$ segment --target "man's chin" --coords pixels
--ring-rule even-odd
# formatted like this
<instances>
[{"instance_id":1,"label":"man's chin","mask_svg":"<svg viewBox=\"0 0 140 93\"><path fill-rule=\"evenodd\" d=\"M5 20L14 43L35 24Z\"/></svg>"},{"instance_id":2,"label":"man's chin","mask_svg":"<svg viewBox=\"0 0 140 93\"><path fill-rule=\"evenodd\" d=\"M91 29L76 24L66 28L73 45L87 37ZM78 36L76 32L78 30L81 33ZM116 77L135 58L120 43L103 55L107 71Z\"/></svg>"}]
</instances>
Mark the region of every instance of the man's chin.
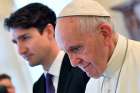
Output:
<instances>
[{"instance_id":1,"label":"man's chin","mask_svg":"<svg viewBox=\"0 0 140 93\"><path fill-rule=\"evenodd\" d=\"M28 64L32 67L34 67L36 65L30 64Z\"/></svg>"},{"instance_id":2,"label":"man's chin","mask_svg":"<svg viewBox=\"0 0 140 93\"><path fill-rule=\"evenodd\" d=\"M30 63L28 64L32 67L36 66L38 65Z\"/></svg>"}]
</instances>

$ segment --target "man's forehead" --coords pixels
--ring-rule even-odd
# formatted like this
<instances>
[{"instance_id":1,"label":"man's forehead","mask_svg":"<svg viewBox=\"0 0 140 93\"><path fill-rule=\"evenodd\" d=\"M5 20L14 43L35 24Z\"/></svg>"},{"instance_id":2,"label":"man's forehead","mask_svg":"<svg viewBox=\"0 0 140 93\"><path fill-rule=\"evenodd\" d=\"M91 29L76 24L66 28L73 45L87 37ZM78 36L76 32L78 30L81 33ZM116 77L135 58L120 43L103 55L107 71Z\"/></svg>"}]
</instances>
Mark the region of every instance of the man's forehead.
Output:
<instances>
[{"instance_id":1,"label":"man's forehead","mask_svg":"<svg viewBox=\"0 0 140 93\"><path fill-rule=\"evenodd\" d=\"M30 31L21 31L24 29L10 29L10 34L12 41L17 40L18 40L26 35L28 35Z\"/></svg>"},{"instance_id":2,"label":"man's forehead","mask_svg":"<svg viewBox=\"0 0 140 93\"><path fill-rule=\"evenodd\" d=\"M21 33L15 29L10 29L10 34L12 38L17 38L20 34L21 36Z\"/></svg>"},{"instance_id":3,"label":"man's forehead","mask_svg":"<svg viewBox=\"0 0 140 93\"><path fill-rule=\"evenodd\" d=\"M11 34L14 36L23 35L24 34L31 33L32 29L24 29L20 28L16 28L14 29L10 29Z\"/></svg>"},{"instance_id":4,"label":"man's forehead","mask_svg":"<svg viewBox=\"0 0 140 93\"><path fill-rule=\"evenodd\" d=\"M11 80L7 78L0 80L0 84L1 84L8 81L9 82L10 81L11 83Z\"/></svg>"},{"instance_id":5,"label":"man's forehead","mask_svg":"<svg viewBox=\"0 0 140 93\"><path fill-rule=\"evenodd\" d=\"M63 32L61 34L65 33L65 32L67 33L71 32L69 33L73 32L71 33L75 32L75 30L79 28L79 24L76 20L76 19L71 20L71 17L67 18L67 17L62 18L58 19L56 26L56 29L55 29L57 33L58 31ZM68 34L64 34L66 35Z\"/></svg>"},{"instance_id":6,"label":"man's forehead","mask_svg":"<svg viewBox=\"0 0 140 93\"><path fill-rule=\"evenodd\" d=\"M63 22L62 23L66 22L73 23L77 21L79 17L77 16L70 16L66 17L62 17L57 19L57 23Z\"/></svg>"},{"instance_id":7,"label":"man's forehead","mask_svg":"<svg viewBox=\"0 0 140 93\"><path fill-rule=\"evenodd\" d=\"M81 35L78 35L68 34L67 33L62 36L57 36L60 38L57 38L58 46L59 44L60 48L62 48L64 50L72 46L74 46L78 44L80 44L84 42L84 37L83 39Z\"/></svg>"},{"instance_id":8,"label":"man's forehead","mask_svg":"<svg viewBox=\"0 0 140 93\"><path fill-rule=\"evenodd\" d=\"M18 38L17 33L15 29L10 29L10 36L12 39L12 40L17 38L17 36Z\"/></svg>"}]
</instances>

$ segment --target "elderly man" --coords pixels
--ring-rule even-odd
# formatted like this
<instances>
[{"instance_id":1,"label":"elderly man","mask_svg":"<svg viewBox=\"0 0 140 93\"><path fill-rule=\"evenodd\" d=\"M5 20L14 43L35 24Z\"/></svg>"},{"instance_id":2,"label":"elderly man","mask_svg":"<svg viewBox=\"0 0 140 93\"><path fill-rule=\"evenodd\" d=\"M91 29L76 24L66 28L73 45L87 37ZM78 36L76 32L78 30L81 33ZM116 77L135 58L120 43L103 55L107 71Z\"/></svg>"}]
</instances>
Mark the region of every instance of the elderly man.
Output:
<instances>
[{"instance_id":1,"label":"elderly man","mask_svg":"<svg viewBox=\"0 0 140 93\"><path fill-rule=\"evenodd\" d=\"M86 90L86 93L139 93L140 91L140 63L139 59L140 55L140 43L136 41L130 40L116 32L115 31L111 18L110 14L97 2L93 0L73 0L72 2L65 7L64 8L61 12L57 20L55 35L56 36L56 40L60 48L66 51L69 56L72 65L80 68L87 73L88 76L93 77L88 83Z\"/></svg>"}]
</instances>

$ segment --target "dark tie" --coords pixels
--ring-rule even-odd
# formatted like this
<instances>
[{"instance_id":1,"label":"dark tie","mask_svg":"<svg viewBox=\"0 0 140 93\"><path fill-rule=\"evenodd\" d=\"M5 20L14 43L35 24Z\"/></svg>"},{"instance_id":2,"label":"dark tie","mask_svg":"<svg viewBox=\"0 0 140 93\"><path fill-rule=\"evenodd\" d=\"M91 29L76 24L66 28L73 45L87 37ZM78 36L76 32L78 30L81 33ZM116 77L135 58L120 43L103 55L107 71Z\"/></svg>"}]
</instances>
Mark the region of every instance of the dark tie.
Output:
<instances>
[{"instance_id":1,"label":"dark tie","mask_svg":"<svg viewBox=\"0 0 140 93\"><path fill-rule=\"evenodd\" d=\"M47 72L46 79L46 93L55 93L55 88L54 88L52 80L53 76L54 75L52 75L48 73Z\"/></svg>"}]
</instances>

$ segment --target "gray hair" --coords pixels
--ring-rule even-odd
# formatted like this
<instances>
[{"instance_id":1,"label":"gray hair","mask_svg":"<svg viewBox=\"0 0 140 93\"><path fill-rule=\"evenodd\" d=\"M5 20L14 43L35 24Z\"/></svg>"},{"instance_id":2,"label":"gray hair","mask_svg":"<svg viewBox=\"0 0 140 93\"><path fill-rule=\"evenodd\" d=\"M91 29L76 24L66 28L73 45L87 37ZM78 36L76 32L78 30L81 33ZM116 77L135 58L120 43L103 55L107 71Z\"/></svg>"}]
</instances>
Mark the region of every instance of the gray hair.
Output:
<instances>
[{"instance_id":1,"label":"gray hair","mask_svg":"<svg viewBox=\"0 0 140 93\"><path fill-rule=\"evenodd\" d=\"M100 17L102 16L77 16L77 18L79 22L77 23L80 23L79 26L80 31L96 31L96 27L100 24L102 23L106 23L112 26L113 32L114 30L114 25L111 18L106 16L102 17L104 16Z\"/></svg>"}]
</instances>

